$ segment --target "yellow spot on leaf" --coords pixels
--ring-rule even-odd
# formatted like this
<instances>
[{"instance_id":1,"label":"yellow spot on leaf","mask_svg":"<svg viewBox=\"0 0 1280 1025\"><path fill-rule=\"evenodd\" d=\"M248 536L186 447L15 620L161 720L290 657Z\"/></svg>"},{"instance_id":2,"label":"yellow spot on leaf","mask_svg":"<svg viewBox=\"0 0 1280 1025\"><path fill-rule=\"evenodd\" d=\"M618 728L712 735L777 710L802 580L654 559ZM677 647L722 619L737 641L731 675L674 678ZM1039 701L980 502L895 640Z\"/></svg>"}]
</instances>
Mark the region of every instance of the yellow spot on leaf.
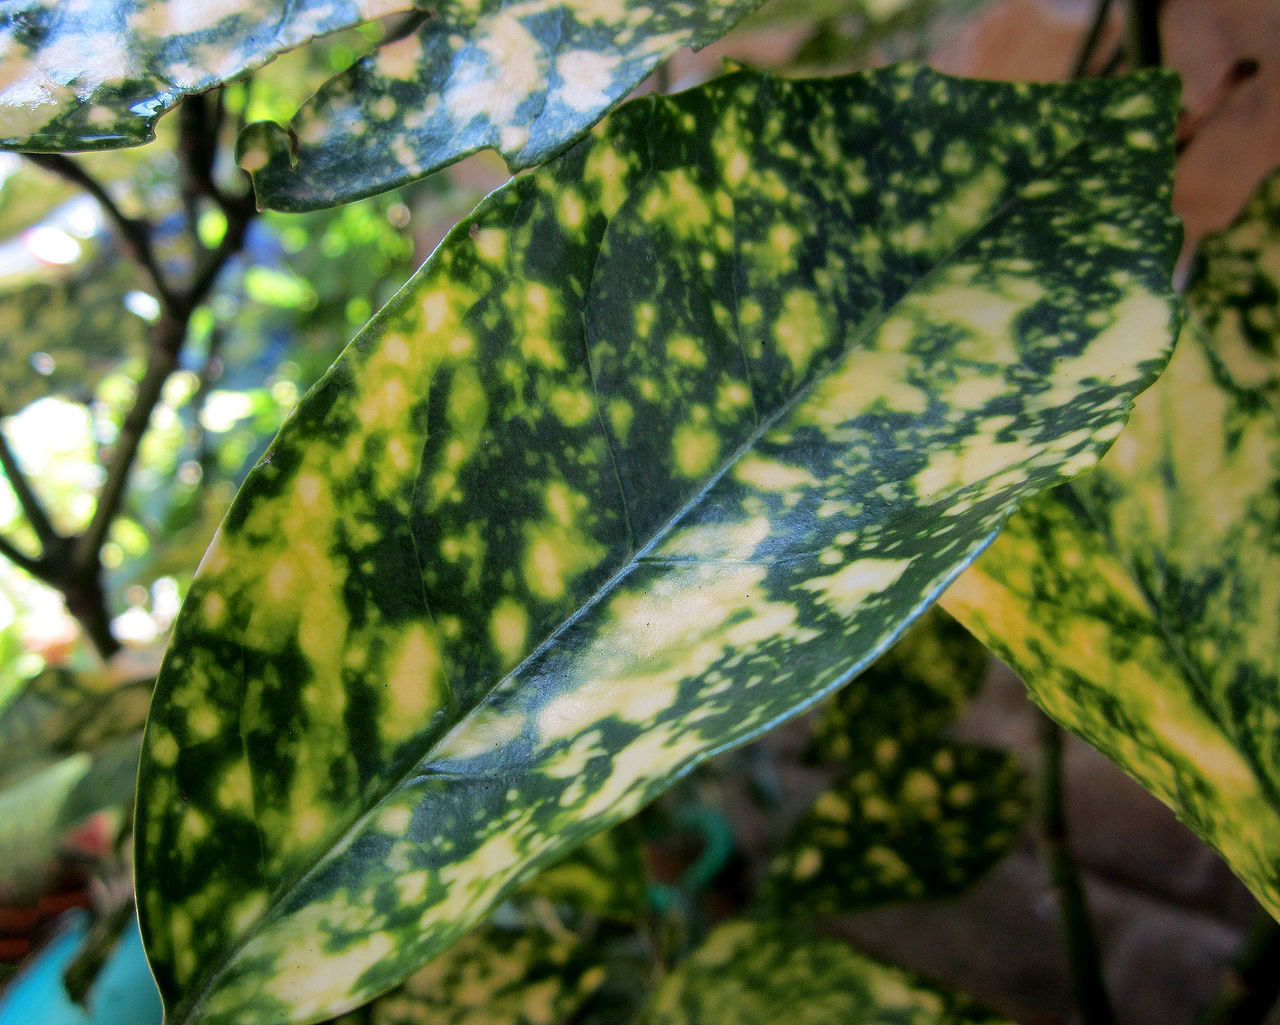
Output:
<instances>
[{"instance_id":1,"label":"yellow spot on leaf","mask_svg":"<svg viewBox=\"0 0 1280 1025\"><path fill-rule=\"evenodd\" d=\"M508 668L516 664L526 653L526 645L529 621L527 613L521 605L509 598L504 598L498 604L490 619L490 635L494 645L501 655L504 667Z\"/></svg>"},{"instance_id":2,"label":"yellow spot on leaf","mask_svg":"<svg viewBox=\"0 0 1280 1025\"><path fill-rule=\"evenodd\" d=\"M687 477L700 477L711 469L719 455L720 441L714 432L686 424L678 428L673 438L672 453L676 465L680 472Z\"/></svg>"}]
</instances>

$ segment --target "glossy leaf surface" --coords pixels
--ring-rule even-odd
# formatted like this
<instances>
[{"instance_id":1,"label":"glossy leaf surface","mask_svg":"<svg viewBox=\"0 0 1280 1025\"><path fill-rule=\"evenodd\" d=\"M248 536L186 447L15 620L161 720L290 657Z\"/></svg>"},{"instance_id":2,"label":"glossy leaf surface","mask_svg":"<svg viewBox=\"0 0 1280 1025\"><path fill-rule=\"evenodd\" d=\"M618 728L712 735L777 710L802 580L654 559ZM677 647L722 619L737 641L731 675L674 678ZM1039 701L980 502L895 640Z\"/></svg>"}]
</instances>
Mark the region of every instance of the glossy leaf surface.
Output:
<instances>
[{"instance_id":1,"label":"glossy leaf surface","mask_svg":"<svg viewBox=\"0 0 1280 1025\"><path fill-rule=\"evenodd\" d=\"M198 0L96 0L92 3L58 3L47 0L16 0L6 5L0 25L0 147L41 151L95 149L134 145L152 140L157 118L186 95L207 90L269 61L276 55L320 35L392 13L412 10L411 0L306 0L285 4L264 17L262 5L236 0L213 4Z\"/></svg>"},{"instance_id":2,"label":"glossy leaf surface","mask_svg":"<svg viewBox=\"0 0 1280 1025\"><path fill-rule=\"evenodd\" d=\"M300 110L287 129L266 121L249 127L241 141L239 163L252 173L259 204L271 209L304 210L334 205L406 184L480 149L492 146L514 171L538 165L572 142L645 78L662 59L683 45L698 48L720 37L762 0L653 0L645 5L608 0L448 0L432 5L432 14L416 32L382 47L321 88Z\"/></svg>"},{"instance_id":3,"label":"glossy leaf surface","mask_svg":"<svg viewBox=\"0 0 1280 1025\"><path fill-rule=\"evenodd\" d=\"M924 983L903 970L878 963L837 940L787 929L776 922L742 922L720 925L694 954L665 980L641 1020L641 1025L834 1025L839 1022L860 1025L995 1025L1004 1022L964 997Z\"/></svg>"},{"instance_id":4,"label":"glossy leaf surface","mask_svg":"<svg viewBox=\"0 0 1280 1025\"><path fill-rule=\"evenodd\" d=\"M1280 428L1276 254L1280 252L1280 182L1272 177L1235 226L1205 245L1205 263L1187 302L1209 331L1188 327L1164 378L1139 401L1130 425L1095 474L1028 505L979 563L946 596L946 606L1016 668L1044 709L1117 761L1222 853L1230 865L1272 914L1280 914L1280 711L1276 685L1280 672Z\"/></svg>"},{"instance_id":5,"label":"glossy leaf surface","mask_svg":"<svg viewBox=\"0 0 1280 1025\"><path fill-rule=\"evenodd\" d=\"M579 1004L602 982L604 971L572 936L552 937L536 929L512 930L489 926L476 930L409 978L403 985L359 1010L336 1019L332 1025L558 1025L569 1020Z\"/></svg>"},{"instance_id":6,"label":"glossy leaf surface","mask_svg":"<svg viewBox=\"0 0 1280 1025\"><path fill-rule=\"evenodd\" d=\"M754 736L844 683L882 651L984 544L1019 500L1091 465L1167 357L1173 309L1167 280L1179 232L1167 209L1172 80L1161 76L1059 87L962 82L910 67L823 82L789 83L742 72L681 96L637 101L557 161L491 195L355 341L300 406L242 489L190 592L162 671L144 750L138 820L138 878L143 930L172 1023L314 1021L384 992L458 937L526 875L641 806L709 754Z\"/></svg>"}]
</instances>

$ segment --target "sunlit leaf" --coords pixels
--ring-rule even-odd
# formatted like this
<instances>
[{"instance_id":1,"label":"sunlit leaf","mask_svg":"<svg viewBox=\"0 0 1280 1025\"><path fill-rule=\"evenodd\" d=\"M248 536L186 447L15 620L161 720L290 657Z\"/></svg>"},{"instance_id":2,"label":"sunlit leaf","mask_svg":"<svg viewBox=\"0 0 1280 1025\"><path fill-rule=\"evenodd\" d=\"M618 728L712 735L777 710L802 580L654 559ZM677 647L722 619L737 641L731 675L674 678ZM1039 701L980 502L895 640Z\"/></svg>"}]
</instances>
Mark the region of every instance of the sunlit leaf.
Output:
<instances>
[{"instance_id":1,"label":"sunlit leaf","mask_svg":"<svg viewBox=\"0 0 1280 1025\"><path fill-rule=\"evenodd\" d=\"M1276 696L1280 659L1280 409L1277 405L1277 255L1280 251L1280 182L1272 178L1232 228L1206 245L1207 263L1187 302L1211 330L1187 329L1164 378L1137 403L1132 422L1095 474L1028 505L977 565L946 596L947 607L1012 664L1047 711L1116 760L1214 846L1272 914L1280 914L1280 709Z\"/></svg>"},{"instance_id":2,"label":"sunlit leaf","mask_svg":"<svg viewBox=\"0 0 1280 1025\"><path fill-rule=\"evenodd\" d=\"M0 18L0 62L5 70L0 80L0 147L34 150L92 149L141 144L153 138L156 119L185 95L204 91L269 61L273 56L320 35L392 13L413 10L411 0L299 0L263 17L263 7L241 0L212 4L199 0L101 0L80 4L55 3L48 0L13 0Z\"/></svg>"},{"instance_id":3,"label":"sunlit leaf","mask_svg":"<svg viewBox=\"0 0 1280 1025\"><path fill-rule=\"evenodd\" d=\"M703 758L756 735L841 685L877 656L987 542L1018 500L1091 466L1167 356L1173 312L1168 277L1179 232L1167 209L1172 83L1166 76L1045 87L962 82L910 67L825 82L790 83L742 72L681 96L638 101L556 162L497 191L466 219L306 397L243 487L189 594L161 675L141 766L137 864L143 929L171 1022L312 1022L381 994L455 940L522 879L596 832L629 816Z\"/></svg>"},{"instance_id":4,"label":"sunlit leaf","mask_svg":"<svg viewBox=\"0 0 1280 1025\"><path fill-rule=\"evenodd\" d=\"M665 980L641 1020L641 1025L834 1025L996 1025L1004 1020L980 1008L969 999L922 982L905 971L876 962L839 941L788 928L775 922L739 922L719 926L695 953Z\"/></svg>"},{"instance_id":5,"label":"sunlit leaf","mask_svg":"<svg viewBox=\"0 0 1280 1025\"><path fill-rule=\"evenodd\" d=\"M536 929L512 930L490 926L479 928L413 975L400 987L357 1011L338 1018L332 1025L562 1025L603 979L603 969L581 941L569 935L554 937Z\"/></svg>"},{"instance_id":6,"label":"sunlit leaf","mask_svg":"<svg viewBox=\"0 0 1280 1025\"><path fill-rule=\"evenodd\" d=\"M437 4L417 32L385 46L327 84L299 112L287 130L269 122L252 125L241 140L239 163L252 173L260 206L285 210L305 210L345 202L402 185L488 146L500 151L512 170L535 166L564 148L645 78L662 59L681 46L700 47L718 38L762 0L654 0L644 5L624 5L612 0L497 0L477 4L454 0Z\"/></svg>"}]
</instances>

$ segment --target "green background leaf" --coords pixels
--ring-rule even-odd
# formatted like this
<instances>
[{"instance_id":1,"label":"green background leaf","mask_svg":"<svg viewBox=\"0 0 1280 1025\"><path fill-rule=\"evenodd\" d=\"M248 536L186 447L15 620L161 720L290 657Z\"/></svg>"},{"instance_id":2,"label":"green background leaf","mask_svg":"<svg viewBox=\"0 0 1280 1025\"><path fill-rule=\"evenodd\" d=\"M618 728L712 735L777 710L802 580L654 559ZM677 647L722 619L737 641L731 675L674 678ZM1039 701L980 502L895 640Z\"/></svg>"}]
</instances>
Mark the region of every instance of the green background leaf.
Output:
<instances>
[{"instance_id":1,"label":"green background leaf","mask_svg":"<svg viewBox=\"0 0 1280 1025\"><path fill-rule=\"evenodd\" d=\"M518 930L487 926L479 928L413 975L402 986L356 1011L336 1019L332 1025L562 1025L602 981L604 970L579 939L569 935L553 936L536 929Z\"/></svg>"},{"instance_id":2,"label":"green background leaf","mask_svg":"<svg viewBox=\"0 0 1280 1025\"><path fill-rule=\"evenodd\" d=\"M818 1025L853 1023L860 1025L996 1025L1004 1021L964 997L933 987L900 969L878 963L837 940L794 931L779 923L741 921L719 926L695 952L664 981L641 1020L641 1025Z\"/></svg>"},{"instance_id":3,"label":"green background leaf","mask_svg":"<svg viewBox=\"0 0 1280 1025\"><path fill-rule=\"evenodd\" d=\"M901 744L885 736L877 746L869 763L821 794L797 824L783 852L774 861L762 895L764 902L793 914L825 915L854 911L893 901L951 896L964 890L1008 852L1024 826L1027 804L1024 778L1015 760L1000 752L945 742Z\"/></svg>"},{"instance_id":4,"label":"green background leaf","mask_svg":"<svg viewBox=\"0 0 1280 1025\"><path fill-rule=\"evenodd\" d=\"M820 794L796 824L763 883L760 898L765 906L786 915L826 915L854 911L894 901L952 896L969 886L1006 854L1023 829L1028 804L1025 780L1016 760L1005 753L947 740L942 735L981 683L991 660L988 651L954 620L934 606L852 686L844 688L825 703L814 730L813 753L823 761L840 767L840 778Z\"/></svg>"},{"instance_id":5,"label":"green background leaf","mask_svg":"<svg viewBox=\"0 0 1280 1025\"><path fill-rule=\"evenodd\" d=\"M1164 377L1140 399L1129 427L1095 473L1027 506L978 564L945 597L946 606L1017 669L1046 711L1114 759L1213 845L1272 914L1280 914L1280 710L1276 697L1280 619L1280 420L1277 403L1277 280L1274 254L1280 251L1280 175L1272 177L1229 231L1206 244L1203 272L1187 298L1194 316L1203 317L1208 333L1190 324Z\"/></svg>"},{"instance_id":6,"label":"green background leaf","mask_svg":"<svg viewBox=\"0 0 1280 1025\"><path fill-rule=\"evenodd\" d=\"M357 339L294 414L240 493L187 599L158 687L142 763L137 856L142 927L171 1022L313 1021L382 993L458 937L524 877L597 831L629 816L703 758L759 733L841 685L885 648L986 542L1019 500L1090 466L1166 358L1173 314L1168 279L1179 230L1167 210L1173 85L1166 76L1055 87L966 82L901 67L827 82L787 83L743 72L680 96L635 102L554 164L491 195Z\"/></svg>"}]
</instances>

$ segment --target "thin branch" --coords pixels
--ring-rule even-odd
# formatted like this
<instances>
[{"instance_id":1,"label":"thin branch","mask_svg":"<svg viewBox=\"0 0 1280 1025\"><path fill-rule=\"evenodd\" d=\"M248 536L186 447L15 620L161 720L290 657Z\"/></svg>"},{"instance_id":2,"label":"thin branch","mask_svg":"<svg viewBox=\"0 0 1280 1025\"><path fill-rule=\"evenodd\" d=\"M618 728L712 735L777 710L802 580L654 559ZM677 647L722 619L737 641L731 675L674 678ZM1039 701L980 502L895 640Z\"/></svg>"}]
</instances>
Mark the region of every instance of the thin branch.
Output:
<instances>
[{"instance_id":1,"label":"thin branch","mask_svg":"<svg viewBox=\"0 0 1280 1025\"><path fill-rule=\"evenodd\" d=\"M46 154L25 154L28 160L45 169L82 188L97 200L118 234L127 251L147 273L163 306L171 312L175 307L175 295L159 267L152 241L152 225L144 218L131 218L124 214L102 185L78 163L64 154L50 153Z\"/></svg>"},{"instance_id":2,"label":"thin branch","mask_svg":"<svg viewBox=\"0 0 1280 1025\"><path fill-rule=\"evenodd\" d=\"M1085 895L1068 845L1063 782L1063 730L1045 715L1042 719L1040 733L1040 767L1038 783L1039 810L1043 853L1058 900L1075 994L1084 1025L1117 1025L1102 973L1101 958Z\"/></svg>"},{"instance_id":3,"label":"thin branch","mask_svg":"<svg viewBox=\"0 0 1280 1025\"><path fill-rule=\"evenodd\" d=\"M35 492L27 476L18 464L2 428L0 428L0 463L23 512L32 527L43 550L60 540L61 536L52 523L43 503ZM0 409L0 419L6 414Z\"/></svg>"},{"instance_id":4,"label":"thin branch","mask_svg":"<svg viewBox=\"0 0 1280 1025\"><path fill-rule=\"evenodd\" d=\"M1194 106L1184 110L1178 121L1175 149L1180 154L1187 148L1204 125L1216 115L1236 88L1256 75L1259 69L1259 62L1252 58L1241 58L1232 65L1210 92Z\"/></svg>"},{"instance_id":5,"label":"thin branch","mask_svg":"<svg viewBox=\"0 0 1280 1025\"><path fill-rule=\"evenodd\" d=\"M47 572L40 560L26 554L0 534L0 554L9 561L38 579L44 580Z\"/></svg>"},{"instance_id":6,"label":"thin branch","mask_svg":"<svg viewBox=\"0 0 1280 1025\"><path fill-rule=\"evenodd\" d=\"M1071 77L1076 80L1085 77L1087 70L1097 51L1115 0L1097 0L1093 18L1084 38L1073 69Z\"/></svg>"},{"instance_id":7,"label":"thin branch","mask_svg":"<svg viewBox=\"0 0 1280 1025\"><path fill-rule=\"evenodd\" d=\"M185 338L188 317L174 319L165 316L154 326L146 371L138 384L133 404L120 427L93 515L88 527L75 541L73 560L79 566L95 565L111 525L121 510L129 477L152 414L162 395L165 383L178 366L182 344Z\"/></svg>"}]
</instances>

